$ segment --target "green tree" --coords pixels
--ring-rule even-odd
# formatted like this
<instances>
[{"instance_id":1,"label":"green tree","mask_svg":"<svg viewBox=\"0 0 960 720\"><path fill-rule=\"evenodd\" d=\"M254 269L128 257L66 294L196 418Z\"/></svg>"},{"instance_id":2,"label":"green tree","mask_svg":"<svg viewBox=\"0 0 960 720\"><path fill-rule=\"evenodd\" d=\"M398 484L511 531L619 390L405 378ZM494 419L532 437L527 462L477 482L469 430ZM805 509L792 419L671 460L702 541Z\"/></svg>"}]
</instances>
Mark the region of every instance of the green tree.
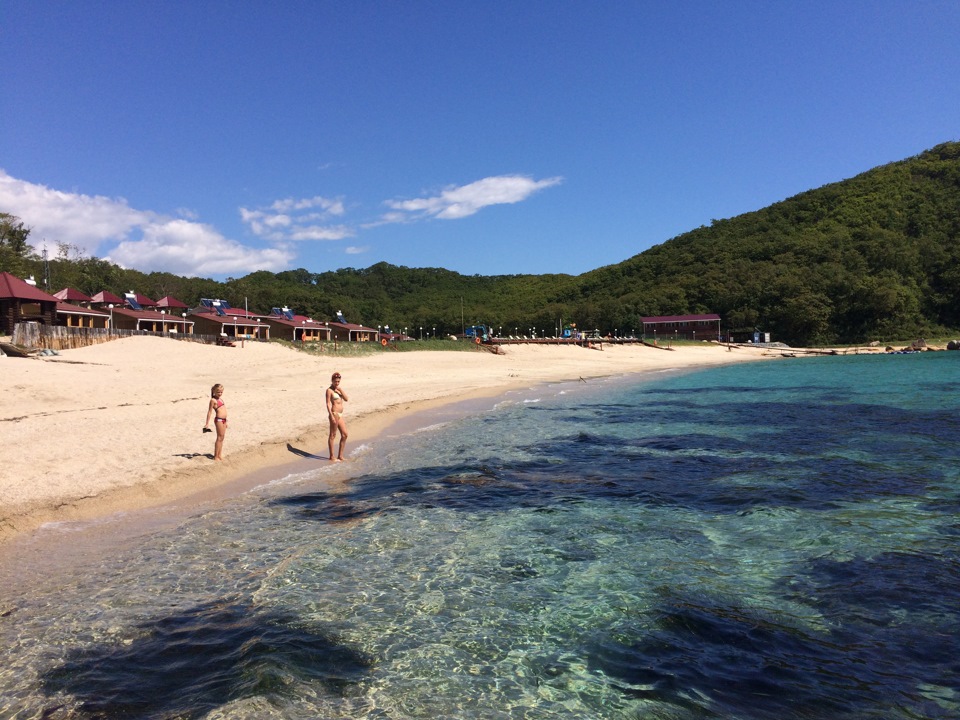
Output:
<instances>
[{"instance_id":1,"label":"green tree","mask_svg":"<svg viewBox=\"0 0 960 720\"><path fill-rule=\"evenodd\" d=\"M19 276L24 274L25 262L30 247L27 242L31 230L16 216L6 213L0 213L0 271L5 271Z\"/></svg>"}]
</instances>

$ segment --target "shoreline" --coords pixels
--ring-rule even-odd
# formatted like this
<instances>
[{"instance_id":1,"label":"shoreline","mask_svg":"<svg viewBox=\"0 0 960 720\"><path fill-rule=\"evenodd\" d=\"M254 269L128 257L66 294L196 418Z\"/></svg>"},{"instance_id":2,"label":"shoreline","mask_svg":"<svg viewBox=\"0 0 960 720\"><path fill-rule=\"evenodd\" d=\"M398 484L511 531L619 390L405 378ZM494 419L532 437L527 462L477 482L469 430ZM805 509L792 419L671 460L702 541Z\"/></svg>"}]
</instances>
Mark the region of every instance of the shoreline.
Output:
<instances>
[{"instance_id":1,"label":"shoreline","mask_svg":"<svg viewBox=\"0 0 960 720\"><path fill-rule=\"evenodd\" d=\"M319 357L267 343L232 349L141 336L70 351L46 358L4 359L5 397L0 425L5 437L0 452L0 545L49 523L89 521L118 513L225 497L250 478L278 477L288 467L331 465L338 483L349 480L351 462L333 465L326 457L327 425L321 400L333 369L343 373L345 387L355 402L347 404L348 453L403 422L405 417L540 384L673 369L693 369L777 357L751 348L731 352L722 346L680 347L671 352L639 346L610 347L601 352L578 347L511 346L502 354L436 351L385 353L361 357ZM213 440L199 432L213 381L226 385L225 400L231 412L222 465L210 461Z\"/></svg>"}]
</instances>

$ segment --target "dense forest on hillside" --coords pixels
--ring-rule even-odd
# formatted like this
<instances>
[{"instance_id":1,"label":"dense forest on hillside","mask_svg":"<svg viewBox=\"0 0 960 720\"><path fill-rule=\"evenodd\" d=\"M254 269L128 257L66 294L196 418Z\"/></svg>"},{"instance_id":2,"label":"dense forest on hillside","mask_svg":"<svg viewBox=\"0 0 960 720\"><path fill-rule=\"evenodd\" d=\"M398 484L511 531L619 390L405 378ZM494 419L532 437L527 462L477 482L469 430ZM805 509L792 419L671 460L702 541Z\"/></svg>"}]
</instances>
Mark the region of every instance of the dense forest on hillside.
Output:
<instances>
[{"instance_id":1,"label":"dense forest on hillside","mask_svg":"<svg viewBox=\"0 0 960 720\"><path fill-rule=\"evenodd\" d=\"M810 190L766 208L692 230L621 262L577 276L553 275L466 276L438 268L408 268L379 263L365 269L350 268L321 273L300 269L274 273L263 271L221 281L123 269L98 258L78 257L67 245L46 262L29 250L29 231L17 217L0 214L0 270L48 280L51 293L69 285L90 295L104 289L118 294L131 289L151 297L174 296L193 306L202 297L218 297L262 313L282 304L311 317L329 319L340 309L350 322L404 329L415 337L420 327L439 333L459 332L462 324L486 323L509 334L530 332L552 335L561 322L607 332L639 332L643 316L715 312L721 315L725 330L760 330L791 344L849 342L943 334L960 328L960 143L950 142L906 160L875 168L851 179Z\"/></svg>"}]
</instances>

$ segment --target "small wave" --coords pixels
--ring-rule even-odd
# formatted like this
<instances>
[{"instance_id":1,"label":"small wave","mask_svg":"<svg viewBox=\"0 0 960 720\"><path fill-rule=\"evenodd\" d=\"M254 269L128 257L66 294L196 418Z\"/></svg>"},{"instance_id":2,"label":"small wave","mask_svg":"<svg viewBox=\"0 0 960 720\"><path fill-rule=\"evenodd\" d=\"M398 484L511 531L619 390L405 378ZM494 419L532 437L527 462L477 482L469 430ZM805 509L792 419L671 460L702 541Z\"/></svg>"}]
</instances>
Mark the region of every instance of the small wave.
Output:
<instances>
[{"instance_id":1,"label":"small wave","mask_svg":"<svg viewBox=\"0 0 960 720\"><path fill-rule=\"evenodd\" d=\"M447 426L450 422L442 422L415 429L411 434L415 435L434 432Z\"/></svg>"},{"instance_id":2,"label":"small wave","mask_svg":"<svg viewBox=\"0 0 960 720\"><path fill-rule=\"evenodd\" d=\"M283 477L274 479L251 488L244 494L255 494L259 491L281 486L295 484L308 479L313 476L316 472L325 470L324 466L308 471L295 473L291 473Z\"/></svg>"}]
</instances>

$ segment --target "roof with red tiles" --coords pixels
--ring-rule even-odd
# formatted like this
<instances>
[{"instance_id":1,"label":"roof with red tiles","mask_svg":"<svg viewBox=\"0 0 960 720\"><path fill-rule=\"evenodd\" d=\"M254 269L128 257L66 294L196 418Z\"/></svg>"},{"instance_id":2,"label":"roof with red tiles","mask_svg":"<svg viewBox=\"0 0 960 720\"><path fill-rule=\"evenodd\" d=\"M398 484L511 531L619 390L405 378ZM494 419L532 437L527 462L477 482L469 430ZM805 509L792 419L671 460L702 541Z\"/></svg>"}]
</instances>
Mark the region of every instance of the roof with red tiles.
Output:
<instances>
[{"instance_id":1,"label":"roof with red tiles","mask_svg":"<svg viewBox=\"0 0 960 720\"><path fill-rule=\"evenodd\" d=\"M174 297L168 295L157 301L156 306L163 308L176 308L187 309L188 306Z\"/></svg>"},{"instance_id":2,"label":"roof with red tiles","mask_svg":"<svg viewBox=\"0 0 960 720\"><path fill-rule=\"evenodd\" d=\"M78 306L63 302L58 302L56 309L57 313L72 314L70 315L79 314L95 316L109 317L109 312L86 307Z\"/></svg>"},{"instance_id":3,"label":"roof with red tiles","mask_svg":"<svg viewBox=\"0 0 960 720\"><path fill-rule=\"evenodd\" d=\"M152 307L157 306L157 302L146 296L131 290L130 292L125 294L127 296L132 295L134 300L142 307ZM125 298L123 302L128 303L128 299Z\"/></svg>"},{"instance_id":4,"label":"roof with red tiles","mask_svg":"<svg viewBox=\"0 0 960 720\"><path fill-rule=\"evenodd\" d=\"M119 305L125 303L125 300L116 296L108 291L101 291L92 297L91 301L95 303L111 303Z\"/></svg>"},{"instance_id":5,"label":"roof with red tiles","mask_svg":"<svg viewBox=\"0 0 960 720\"><path fill-rule=\"evenodd\" d=\"M188 317L192 317L217 322L223 325L232 325L240 323L247 325L255 325L258 320L263 321L267 319L265 316L256 316L251 313L247 316L244 316L242 309L239 314L220 316L213 312L192 312L188 313Z\"/></svg>"},{"instance_id":6,"label":"roof with red tiles","mask_svg":"<svg viewBox=\"0 0 960 720\"><path fill-rule=\"evenodd\" d=\"M265 318L272 323L294 327L328 327L333 323L327 323L315 320L306 316L294 314L292 318L288 318L284 315L279 315L272 313Z\"/></svg>"},{"instance_id":7,"label":"roof with red tiles","mask_svg":"<svg viewBox=\"0 0 960 720\"><path fill-rule=\"evenodd\" d=\"M73 288L67 287L54 294L55 297L62 301L69 302L92 302L92 298Z\"/></svg>"},{"instance_id":8,"label":"roof with red tiles","mask_svg":"<svg viewBox=\"0 0 960 720\"><path fill-rule=\"evenodd\" d=\"M154 310L135 310L125 307L116 307L112 310L114 314L140 319L156 321L164 321L170 323L185 323L193 324L192 320L185 320L181 315L174 313L164 313Z\"/></svg>"},{"instance_id":9,"label":"roof with red tiles","mask_svg":"<svg viewBox=\"0 0 960 720\"><path fill-rule=\"evenodd\" d=\"M357 324L351 323L329 322L329 326L344 328L353 331L357 331L378 332L376 328L372 328Z\"/></svg>"},{"instance_id":10,"label":"roof with red tiles","mask_svg":"<svg viewBox=\"0 0 960 720\"><path fill-rule=\"evenodd\" d=\"M14 299L45 302L57 302L59 299L43 291L21 279L7 272L0 272L0 298Z\"/></svg>"}]
</instances>

